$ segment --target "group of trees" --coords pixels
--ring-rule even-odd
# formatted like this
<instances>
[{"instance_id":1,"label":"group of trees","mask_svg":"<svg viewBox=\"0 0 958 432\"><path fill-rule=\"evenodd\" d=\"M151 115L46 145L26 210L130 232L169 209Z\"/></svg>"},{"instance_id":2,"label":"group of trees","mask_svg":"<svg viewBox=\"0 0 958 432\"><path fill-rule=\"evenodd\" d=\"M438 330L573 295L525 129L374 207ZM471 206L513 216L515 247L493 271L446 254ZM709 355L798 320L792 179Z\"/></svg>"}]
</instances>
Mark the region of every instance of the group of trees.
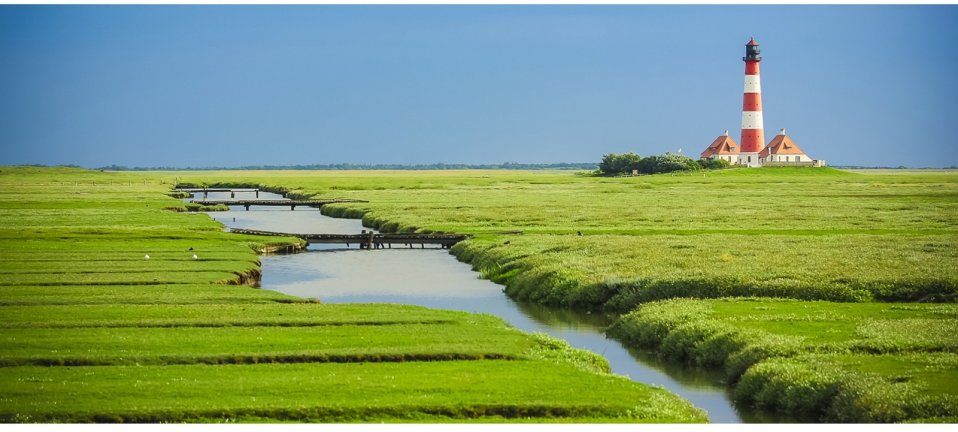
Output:
<instances>
[{"instance_id":1,"label":"group of trees","mask_svg":"<svg viewBox=\"0 0 958 432\"><path fill-rule=\"evenodd\" d=\"M634 170L641 174L651 174L681 171L690 171L702 169L719 169L731 167L729 163L723 160L696 160L680 154L667 153L660 155L649 156L644 158L637 154L630 152L621 154L605 154L599 164L599 173L606 175L631 174Z\"/></svg>"}]
</instances>

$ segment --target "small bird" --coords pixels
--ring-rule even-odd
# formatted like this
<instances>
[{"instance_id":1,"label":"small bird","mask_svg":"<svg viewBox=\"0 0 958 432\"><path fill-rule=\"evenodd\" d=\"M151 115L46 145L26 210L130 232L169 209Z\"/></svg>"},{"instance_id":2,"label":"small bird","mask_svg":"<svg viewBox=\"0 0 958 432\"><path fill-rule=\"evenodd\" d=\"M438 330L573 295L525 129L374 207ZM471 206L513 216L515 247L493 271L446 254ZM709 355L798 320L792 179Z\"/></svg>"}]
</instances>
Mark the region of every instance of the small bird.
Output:
<instances>
[{"instance_id":1,"label":"small bird","mask_svg":"<svg viewBox=\"0 0 958 432\"><path fill-rule=\"evenodd\" d=\"M144 259L148 260L149 258L150 260L150 257L147 253L144 257Z\"/></svg>"},{"instance_id":2,"label":"small bird","mask_svg":"<svg viewBox=\"0 0 958 432\"><path fill-rule=\"evenodd\" d=\"M193 247L191 247L187 250L189 251L193 251L194 250Z\"/></svg>"},{"instance_id":3,"label":"small bird","mask_svg":"<svg viewBox=\"0 0 958 432\"><path fill-rule=\"evenodd\" d=\"M195 254L193 254L192 257L195 261L196 260L198 259L198 256Z\"/></svg>"}]
</instances>

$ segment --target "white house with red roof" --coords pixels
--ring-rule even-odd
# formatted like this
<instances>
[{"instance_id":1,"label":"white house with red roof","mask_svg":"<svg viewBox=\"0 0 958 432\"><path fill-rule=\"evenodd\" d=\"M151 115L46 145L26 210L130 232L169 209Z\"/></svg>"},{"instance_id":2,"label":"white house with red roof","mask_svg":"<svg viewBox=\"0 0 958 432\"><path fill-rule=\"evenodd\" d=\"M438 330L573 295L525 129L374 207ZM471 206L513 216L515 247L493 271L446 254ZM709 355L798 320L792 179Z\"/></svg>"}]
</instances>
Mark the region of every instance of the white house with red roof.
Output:
<instances>
[{"instance_id":1,"label":"white house with red roof","mask_svg":"<svg viewBox=\"0 0 958 432\"><path fill-rule=\"evenodd\" d=\"M706 150L701 153L700 157L704 159L719 159L728 161L731 165L739 163L740 147L729 135L727 129L724 134L715 139Z\"/></svg>"},{"instance_id":2,"label":"white house with red roof","mask_svg":"<svg viewBox=\"0 0 958 432\"><path fill-rule=\"evenodd\" d=\"M746 160L742 154L740 146L730 137L727 130L713 141L700 155L701 159L724 160L733 165L760 166L786 166L790 165L801 166L825 166L825 161L812 159L785 133L785 129L781 129L779 133L768 144L761 147L757 156L757 160Z\"/></svg>"},{"instance_id":3,"label":"white house with red roof","mask_svg":"<svg viewBox=\"0 0 958 432\"><path fill-rule=\"evenodd\" d=\"M763 165L771 163L778 164L783 163L787 164L798 163L810 163L814 161L786 135L785 129L781 129L778 135L773 138L771 142L759 153L759 157L760 161Z\"/></svg>"}]
</instances>

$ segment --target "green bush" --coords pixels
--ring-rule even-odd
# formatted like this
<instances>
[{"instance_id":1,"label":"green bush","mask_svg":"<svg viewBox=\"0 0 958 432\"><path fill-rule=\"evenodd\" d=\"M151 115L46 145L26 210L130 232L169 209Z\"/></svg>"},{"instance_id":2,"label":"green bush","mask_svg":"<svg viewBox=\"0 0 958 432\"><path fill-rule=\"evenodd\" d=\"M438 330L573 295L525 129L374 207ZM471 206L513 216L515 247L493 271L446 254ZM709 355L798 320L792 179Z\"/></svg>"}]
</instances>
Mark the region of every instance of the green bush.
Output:
<instances>
[{"instance_id":1,"label":"green bush","mask_svg":"<svg viewBox=\"0 0 958 432\"><path fill-rule=\"evenodd\" d=\"M731 167L731 163L729 161L721 159L699 159L697 162L701 168L706 169L726 169Z\"/></svg>"},{"instance_id":2,"label":"green bush","mask_svg":"<svg viewBox=\"0 0 958 432\"><path fill-rule=\"evenodd\" d=\"M639 164L642 159L640 155L630 152L622 154L607 154L603 156L602 160L599 164L599 171L604 174L609 175L628 174L635 170L639 169Z\"/></svg>"},{"instance_id":3,"label":"green bush","mask_svg":"<svg viewBox=\"0 0 958 432\"><path fill-rule=\"evenodd\" d=\"M605 154L598 166L600 173L607 175L629 174L635 171L645 174L665 173L679 171L689 171L703 169L721 169L730 167L729 162L722 160L695 160L684 155L668 153L650 156L643 158L637 154L631 152L622 154Z\"/></svg>"},{"instance_id":4,"label":"green bush","mask_svg":"<svg viewBox=\"0 0 958 432\"><path fill-rule=\"evenodd\" d=\"M639 163L638 170L644 174L669 173L668 172L697 170L702 167L694 160L686 156L678 154L666 153L663 155L656 155L643 158Z\"/></svg>"}]
</instances>

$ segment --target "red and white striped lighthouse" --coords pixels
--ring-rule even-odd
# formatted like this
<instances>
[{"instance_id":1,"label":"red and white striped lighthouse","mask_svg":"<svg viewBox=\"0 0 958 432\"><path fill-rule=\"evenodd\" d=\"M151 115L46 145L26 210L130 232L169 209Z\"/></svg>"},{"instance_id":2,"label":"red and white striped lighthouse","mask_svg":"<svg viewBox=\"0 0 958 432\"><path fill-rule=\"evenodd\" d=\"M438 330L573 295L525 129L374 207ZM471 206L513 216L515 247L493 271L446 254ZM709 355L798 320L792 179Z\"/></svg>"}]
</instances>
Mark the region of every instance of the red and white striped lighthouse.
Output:
<instances>
[{"instance_id":1,"label":"red and white striped lighthouse","mask_svg":"<svg viewBox=\"0 0 958 432\"><path fill-rule=\"evenodd\" d=\"M742 128L740 144L740 164L751 166L760 166L759 153L764 149L764 138L759 65L761 59L759 45L752 37L746 46L746 54L743 58L745 65L744 96L742 119Z\"/></svg>"}]
</instances>

